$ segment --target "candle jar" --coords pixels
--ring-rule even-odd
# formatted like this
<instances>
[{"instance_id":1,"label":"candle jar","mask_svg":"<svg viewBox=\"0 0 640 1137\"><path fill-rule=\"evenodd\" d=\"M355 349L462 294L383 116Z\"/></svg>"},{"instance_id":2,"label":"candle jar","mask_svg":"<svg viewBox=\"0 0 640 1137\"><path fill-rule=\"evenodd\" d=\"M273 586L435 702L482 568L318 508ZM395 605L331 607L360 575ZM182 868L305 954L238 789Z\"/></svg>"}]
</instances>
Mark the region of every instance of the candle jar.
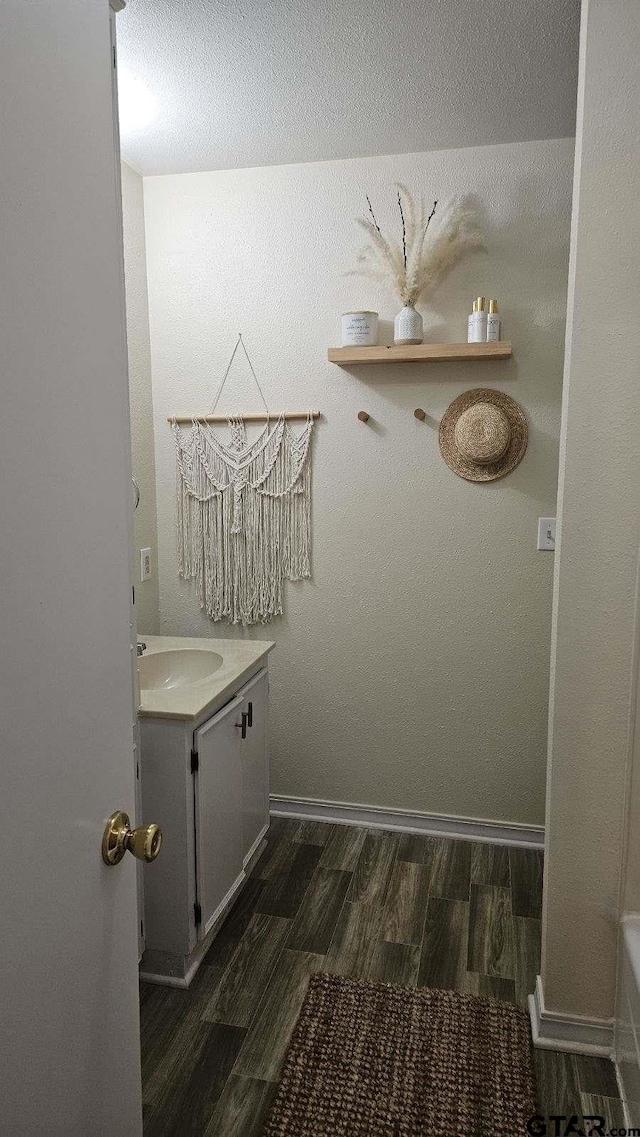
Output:
<instances>
[{"instance_id":1,"label":"candle jar","mask_svg":"<svg viewBox=\"0 0 640 1137\"><path fill-rule=\"evenodd\" d=\"M368 311L347 312L342 315L342 346L376 346L378 342L378 313Z\"/></svg>"}]
</instances>

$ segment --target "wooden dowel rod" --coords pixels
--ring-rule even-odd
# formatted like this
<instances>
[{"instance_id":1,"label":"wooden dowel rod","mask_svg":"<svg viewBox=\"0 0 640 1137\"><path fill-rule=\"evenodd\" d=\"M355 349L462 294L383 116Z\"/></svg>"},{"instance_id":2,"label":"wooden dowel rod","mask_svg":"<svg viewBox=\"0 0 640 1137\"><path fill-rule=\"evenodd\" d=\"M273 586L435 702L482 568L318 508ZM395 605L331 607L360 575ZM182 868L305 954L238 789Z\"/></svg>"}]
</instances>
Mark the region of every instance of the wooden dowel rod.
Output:
<instances>
[{"instance_id":1,"label":"wooden dowel rod","mask_svg":"<svg viewBox=\"0 0 640 1137\"><path fill-rule=\"evenodd\" d=\"M248 422L265 422L283 417L287 420L305 420L310 413L313 420L321 417L321 411L314 410L310 412L305 411L285 412L282 416L274 411L268 417L266 412L248 413L237 416ZM191 423L194 418L198 420L213 423L226 423L231 416L218 414L212 415L176 415L167 417L168 422L175 421L182 424Z\"/></svg>"}]
</instances>

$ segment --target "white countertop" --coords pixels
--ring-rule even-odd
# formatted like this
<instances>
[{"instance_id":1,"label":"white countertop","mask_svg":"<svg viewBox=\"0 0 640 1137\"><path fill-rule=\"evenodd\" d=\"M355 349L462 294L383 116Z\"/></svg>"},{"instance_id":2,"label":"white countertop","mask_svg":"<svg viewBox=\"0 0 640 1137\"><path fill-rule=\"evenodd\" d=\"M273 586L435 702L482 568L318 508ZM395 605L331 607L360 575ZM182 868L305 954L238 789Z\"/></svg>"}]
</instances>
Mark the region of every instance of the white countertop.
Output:
<instances>
[{"instance_id":1,"label":"white countertop","mask_svg":"<svg viewBox=\"0 0 640 1137\"><path fill-rule=\"evenodd\" d=\"M206 679L179 686L140 690L140 717L157 717L177 719L190 719L199 717L216 704L221 707L229 696L265 662L269 653L275 646L275 641L215 639L157 636L146 636L139 633L138 640L147 644L145 656L158 652L189 649L214 651L223 657L222 666Z\"/></svg>"}]
</instances>

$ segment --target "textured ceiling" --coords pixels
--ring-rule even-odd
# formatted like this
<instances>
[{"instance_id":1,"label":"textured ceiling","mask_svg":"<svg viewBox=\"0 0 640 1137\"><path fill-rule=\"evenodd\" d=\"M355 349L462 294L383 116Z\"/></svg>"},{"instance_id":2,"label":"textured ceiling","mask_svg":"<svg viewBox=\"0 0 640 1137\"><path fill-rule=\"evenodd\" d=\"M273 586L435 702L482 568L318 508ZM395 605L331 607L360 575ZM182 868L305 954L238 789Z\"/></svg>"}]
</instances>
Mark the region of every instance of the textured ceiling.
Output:
<instances>
[{"instance_id":1,"label":"textured ceiling","mask_svg":"<svg viewBox=\"0 0 640 1137\"><path fill-rule=\"evenodd\" d=\"M130 0L118 19L119 61L148 87L158 110L151 124L122 134L123 157L143 174L175 173L427 150L568 136L573 134L576 95L579 0Z\"/></svg>"}]
</instances>

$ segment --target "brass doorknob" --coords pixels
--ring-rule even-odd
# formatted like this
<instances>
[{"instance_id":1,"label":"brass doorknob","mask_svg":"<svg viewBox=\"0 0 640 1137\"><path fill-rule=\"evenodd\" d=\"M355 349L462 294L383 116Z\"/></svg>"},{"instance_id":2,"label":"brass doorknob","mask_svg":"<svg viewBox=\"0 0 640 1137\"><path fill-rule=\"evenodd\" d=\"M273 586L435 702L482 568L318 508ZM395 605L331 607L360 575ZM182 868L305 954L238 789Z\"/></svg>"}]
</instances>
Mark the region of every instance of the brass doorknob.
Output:
<instances>
[{"instance_id":1,"label":"brass doorknob","mask_svg":"<svg viewBox=\"0 0 640 1137\"><path fill-rule=\"evenodd\" d=\"M160 851L162 843L162 832L156 824L142 825L131 831L129 816L123 811L116 811L108 820L104 831L102 843L102 858L106 865L117 865L128 850L138 859L149 863L156 859Z\"/></svg>"}]
</instances>

